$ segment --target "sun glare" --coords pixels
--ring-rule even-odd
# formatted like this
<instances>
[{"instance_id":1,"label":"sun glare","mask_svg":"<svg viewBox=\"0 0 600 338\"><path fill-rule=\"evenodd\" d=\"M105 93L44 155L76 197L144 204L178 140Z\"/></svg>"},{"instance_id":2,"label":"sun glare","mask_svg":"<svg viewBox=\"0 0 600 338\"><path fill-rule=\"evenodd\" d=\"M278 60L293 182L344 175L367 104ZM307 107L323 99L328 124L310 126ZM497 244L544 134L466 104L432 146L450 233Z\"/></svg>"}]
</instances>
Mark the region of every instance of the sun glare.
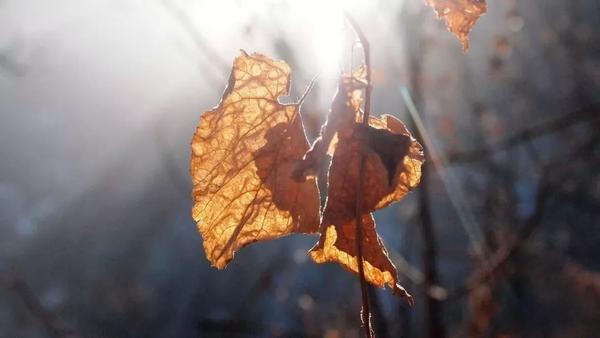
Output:
<instances>
[{"instance_id":1,"label":"sun glare","mask_svg":"<svg viewBox=\"0 0 600 338\"><path fill-rule=\"evenodd\" d=\"M322 76L336 76L341 67L341 57L344 40L343 28L344 30L343 7L339 4L343 1L310 1L311 3L305 6L299 3L295 3L298 11L308 19L307 25L310 25L314 38L310 46L315 59L318 70Z\"/></svg>"},{"instance_id":2,"label":"sun glare","mask_svg":"<svg viewBox=\"0 0 600 338\"><path fill-rule=\"evenodd\" d=\"M352 41L348 39L347 28L344 22L344 12L347 12L357 19L365 12L366 7L372 4L366 1L342 0L306 0L301 2L295 1L290 2L294 9L306 22L307 30L310 30L314 38L311 42L310 47L317 66L322 77L337 77L341 69L346 66L343 56L348 54L345 48L350 49Z\"/></svg>"},{"instance_id":3,"label":"sun glare","mask_svg":"<svg viewBox=\"0 0 600 338\"><path fill-rule=\"evenodd\" d=\"M315 61L316 70L321 77L337 77L343 65L342 56L345 48L350 48L350 44L345 33L344 12L348 12L358 19L367 7L372 5L367 1L357 0L306 0L302 1L286 0L259 0L246 3L242 6L251 6L255 9L260 8L265 12L274 6L280 6L285 7L289 14L295 18L295 23L300 25L300 29L294 28L296 32L306 37L306 45L297 48L305 48L304 52L308 52Z\"/></svg>"}]
</instances>

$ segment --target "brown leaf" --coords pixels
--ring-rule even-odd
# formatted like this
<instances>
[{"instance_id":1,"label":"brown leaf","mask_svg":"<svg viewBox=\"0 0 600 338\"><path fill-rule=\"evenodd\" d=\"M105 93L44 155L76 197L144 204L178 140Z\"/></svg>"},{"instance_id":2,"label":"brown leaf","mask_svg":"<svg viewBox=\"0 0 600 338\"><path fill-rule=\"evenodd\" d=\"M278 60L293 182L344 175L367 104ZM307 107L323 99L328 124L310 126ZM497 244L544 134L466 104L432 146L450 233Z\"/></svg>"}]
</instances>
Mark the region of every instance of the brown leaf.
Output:
<instances>
[{"instance_id":1,"label":"brown leaf","mask_svg":"<svg viewBox=\"0 0 600 338\"><path fill-rule=\"evenodd\" d=\"M359 176L359 160L364 157L364 185L362 191L362 202L363 262L366 280L371 283L380 287L389 286L412 303L412 298L397 282L397 272L387 253L385 248L375 229L375 221L370 213L402 198L420 182L421 166L424 160L420 144L412 137L403 124L392 116L386 115L381 118L371 118L369 128L356 122L361 119L356 102L356 84L343 77L333 103L327 124L323 129L319 145L315 144L311 150L330 148L330 144L335 142L332 162L329 170L328 195L321 225L321 237L317 245L311 249L310 254L316 263L337 262L354 273L358 273L356 235L356 195ZM314 152L307 154L307 158L314 156Z\"/></svg>"},{"instance_id":2,"label":"brown leaf","mask_svg":"<svg viewBox=\"0 0 600 338\"><path fill-rule=\"evenodd\" d=\"M464 51L467 51L469 47L468 35L480 17L487 12L487 5L485 0L425 0L428 5L434 9L437 14L438 18L442 19L446 22L449 31L450 31L456 35L463 45Z\"/></svg>"},{"instance_id":3,"label":"brown leaf","mask_svg":"<svg viewBox=\"0 0 600 338\"><path fill-rule=\"evenodd\" d=\"M308 143L305 136L299 111L299 104L280 104L277 97L288 94L290 69L285 62L272 60L260 54L247 55L244 51L234 62L228 86L219 105L215 108L202 114L200 123L192 140L191 174L193 179L193 192L194 204L192 213L204 240L203 244L207 257L216 268L224 268L238 249L253 242L277 238L292 233L309 233L317 231L319 220L319 193L314 179L297 182L291 179L292 170L308 149Z\"/></svg>"},{"instance_id":4,"label":"brown leaf","mask_svg":"<svg viewBox=\"0 0 600 338\"><path fill-rule=\"evenodd\" d=\"M370 147L378 156L373 156L367 159L367 179L369 176L369 160L373 163L378 163L377 159L382 162L388 175L388 184L379 189L381 193L373 196L377 203L373 210L377 210L383 208L392 203L398 201L419 184L421 177L421 168L424 161L423 149L419 142L414 139L404 124L393 116L384 114L381 119L371 117L369 121L370 127L368 136L368 143ZM367 184L370 189L374 184ZM380 169L372 168L373 172Z\"/></svg>"},{"instance_id":5,"label":"brown leaf","mask_svg":"<svg viewBox=\"0 0 600 338\"><path fill-rule=\"evenodd\" d=\"M326 154L333 154L329 175L328 198L322 219L320 240L309 254L318 263L333 261L356 273L358 269L356 255L356 200L359 178L359 161L364 160L364 176L361 207L365 277L368 282L381 287L388 286L412 303L412 298L397 282L397 273L376 230L372 212L404 197L420 180L423 159L422 148L400 121L390 116L371 118L368 127L356 122L361 120L361 91L365 85L363 69L342 78L327 121L318 139L309 151L297 105L281 105L276 98L288 93L290 69L284 62L271 60L261 55L244 53L235 60L229 84L218 107L203 114L192 143L191 171L194 182L193 196L195 201L193 216L203 237L207 257L217 268L223 268L232 258L236 250L252 242L275 238L294 232L316 232L319 219L319 197L313 174L318 171Z\"/></svg>"}]
</instances>

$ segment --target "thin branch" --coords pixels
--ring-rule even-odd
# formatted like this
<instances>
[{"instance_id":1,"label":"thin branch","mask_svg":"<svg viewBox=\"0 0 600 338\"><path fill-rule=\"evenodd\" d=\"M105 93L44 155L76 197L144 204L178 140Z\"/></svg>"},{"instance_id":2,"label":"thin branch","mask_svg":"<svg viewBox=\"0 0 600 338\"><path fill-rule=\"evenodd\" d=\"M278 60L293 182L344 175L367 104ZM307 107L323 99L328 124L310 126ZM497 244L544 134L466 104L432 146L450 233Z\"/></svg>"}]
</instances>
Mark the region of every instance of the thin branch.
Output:
<instances>
[{"instance_id":1,"label":"thin branch","mask_svg":"<svg viewBox=\"0 0 600 338\"><path fill-rule=\"evenodd\" d=\"M309 84L302 95L301 96L296 104L300 107L306 98L307 96L314 86L319 76L319 74L316 74L311 80Z\"/></svg>"},{"instance_id":2,"label":"thin branch","mask_svg":"<svg viewBox=\"0 0 600 338\"><path fill-rule=\"evenodd\" d=\"M369 294L371 310L373 315L373 320L375 324L374 329L378 338L385 338L389 337L389 325L386 317L383 311L382 305L376 290L374 286L370 285L368 288Z\"/></svg>"},{"instance_id":3,"label":"thin branch","mask_svg":"<svg viewBox=\"0 0 600 338\"><path fill-rule=\"evenodd\" d=\"M457 153L449 155L449 163L461 163L477 161L498 151L510 149L521 144L546 135L566 129L580 122L584 122L586 116L592 121L599 119L598 115L593 113L597 111L598 107L592 105L567 114L558 118L539 125L528 128L506 138L489 147L483 147L475 150L462 153Z\"/></svg>"},{"instance_id":4,"label":"thin branch","mask_svg":"<svg viewBox=\"0 0 600 338\"><path fill-rule=\"evenodd\" d=\"M359 151L359 173L356 192L356 203L355 207L356 225L357 262L360 281L362 300L362 309L361 314L366 336L368 338L370 338L374 336L371 326L370 319L369 296L364 273L362 240L363 236L362 229L362 197L364 178L364 155ZM364 56L364 60L366 68L366 83L364 107L363 119L362 124L368 126L370 111L371 83L371 72L369 46L368 42L363 33L350 15L345 13L346 18L357 35L362 46Z\"/></svg>"}]
</instances>

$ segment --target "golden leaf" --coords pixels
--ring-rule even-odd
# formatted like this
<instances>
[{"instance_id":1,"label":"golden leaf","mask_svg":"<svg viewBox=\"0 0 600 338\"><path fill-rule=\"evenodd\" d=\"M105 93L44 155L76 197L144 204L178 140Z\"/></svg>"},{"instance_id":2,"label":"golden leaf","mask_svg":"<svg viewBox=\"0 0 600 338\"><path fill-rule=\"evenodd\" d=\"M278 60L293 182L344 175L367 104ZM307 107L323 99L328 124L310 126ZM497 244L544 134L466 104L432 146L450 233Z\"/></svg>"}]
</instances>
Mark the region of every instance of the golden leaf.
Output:
<instances>
[{"instance_id":1,"label":"golden leaf","mask_svg":"<svg viewBox=\"0 0 600 338\"><path fill-rule=\"evenodd\" d=\"M324 155L326 149L334 148L332 161L329 171L327 200L321 223L321 236L319 242L310 251L311 258L317 263L337 262L354 273L358 272L356 233L356 196L359 177L359 162L364 159L364 169L361 212L362 216L362 231L363 263L366 281L381 287L388 286L412 303L412 298L398 283L396 270L388 255L384 246L375 229L375 223L371 212L384 207L401 198L419 183L421 174L421 166L424 160L421 146L410 134L402 122L387 114L380 119L371 117L368 128L356 122L361 119L356 92L360 82L354 82L350 77L342 77L327 123L322 130L322 134L305 157L305 163L299 166L304 174L315 163L319 162L314 158Z\"/></svg>"},{"instance_id":2,"label":"golden leaf","mask_svg":"<svg viewBox=\"0 0 600 338\"><path fill-rule=\"evenodd\" d=\"M438 17L446 22L449 31L456 35L461 42L463 46L464 51L467 51L469 47L469 42L468 35L479 18L487 12L487 5L485 0L426 0L427 4L434 9Z\"/></svg>"},{"instance_id":3,"label":"golden leaf","mask_svg":"<svg viewBox=\"0 0 600 338\"><path fill-rule=\"evenodd\" d=\"M423 159L422 148L400 121L389 115L378 118L370 118L368 126L361 124L361 91L367 84L363 79L365 71L360 69L349 76L343 75L327 121L320 136L309 150L299 113L299 104L284 105L277 101L278 97L288 93L290 68L283 62L271 60L261 55L244 53L235 60L229 84L218 107L203 114L192 142L191 172L194 184L193 193L194 201L193 216L203 237L206 256L217 268L223 268L233 257L235 250L253 242L275 238L294 232L316 232L319 222L319 195L313 173L319 172L323 158L329 153L333 155L328 178L328 198L320 225L321 239L310 251L311 258L318 263L334 261L357 274L356 209L360 162L364 161L361 214L363 259L366 280L380 287L389 286L412 304L412 297L397 283L397 273L376 230L372 212L402 198L419 183Z\"/></svg>"},{"instance_id":4,"label":"golden leaf","mask_svg":"<svg viewBox=\"0 0 600 338\"><path fill-rule=\"evenodd\" d=\"M202 114L200 122L192 141L191 175L193 180L193 194L194 203L192 214L203 237L204 250L208 259L218 269L224 268L239 248L257 241L273 239L292 233L309 233L317 231L319 222L319 193L314 179L308 179L302 182L293 181L290 174L309 147L299 113L299 104L282 104L277 100L280 96L288 94L290 69L285 62L272 60L260 54L247 55L244 51L234 62L228 86L219 105L215 108Z\"/></svg>"}]
</instances>

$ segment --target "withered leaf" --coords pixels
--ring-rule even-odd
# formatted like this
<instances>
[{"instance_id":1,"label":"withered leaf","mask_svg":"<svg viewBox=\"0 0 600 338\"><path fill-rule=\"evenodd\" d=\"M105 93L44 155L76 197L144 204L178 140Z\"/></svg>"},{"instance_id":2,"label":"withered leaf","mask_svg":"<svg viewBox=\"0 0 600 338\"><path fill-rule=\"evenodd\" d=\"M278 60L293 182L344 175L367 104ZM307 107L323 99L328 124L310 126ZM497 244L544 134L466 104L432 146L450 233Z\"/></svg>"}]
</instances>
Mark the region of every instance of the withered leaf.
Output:
<instances>
[{"instance_id":1,"label":"withered leaf","mask_svg":"<svg viewBox=\"0 0 600 338\"><path fill-rule=\"evenodd\" d=\"M193 193L194 201L193 216L203 237L206 256L217 268L223 268L233 257L235 251L252 242L276 238L294 232L316 232L319 224L319 194L312 173L317 172L326 154L333 154L328 179L328 198L320 225L321 239L310 251L311 258L318 263L335 261L356 274L358 270L356 232L357 211L356 198L359 189L362 197L360 213L365 280L380 287L388 286L412 303L412 297L397 283L397 273L376 230L372 212L402 198L419 183L423 159L422 148L400 121L389 115L378 118L370 118L368 126L361 124L361 91L367 83L362 80L364 69L342 78L326 124L322 129L321 135L309 151L297 104L285 105L278 102L278 97L288 93L290 68L283 62L271 60L259 54L248 55L244 53L235 60L228 87L219 106L203 114L192 142L191 172L194 184ZM358 189L360 161L364 161L363 187Z\"/></svg>"},{"instance_id":2,"label":"withered leaf","mask_svg":"<svg viewBox=\"0 0 600 338\"><path fill-rule=\"evenodd\" d=\"M219 105L215 108L202 114L200 122L192 141L191 175L193 180L193 194L194 203L192 214L202 235L205 253L210 262L217 268L224 268L233 257L236 250L253 242L277 238L292 233L309 233L317 231L319 222L319 193L314 179L308 179L302 182L292 181L292 171L309 147L305 136L299 111L299 104L280 104L278 98L289 93L290 68L285 62L272 60L260 54L249 55L243 52L235 59L228 86Z\"/></svg>"},{"instance_id":3,"label":"withered leaf","mask_svg":"<svg viewBox=\"0 0 600 338\"><path fill-rule=\"evenodd\" d=\"M306 163L315 162L314 157L324 153L324 149L334 147L332 161L329 171L327 200L321 223L321 237L316 246L311 249L310 254L316 263L337 262L354 273L358 273L358 267L356 237L356 196L359 179L359 164L361 159L365 161L361 211L362 215L362 231L363 263L366 281L381 287L388 286L412 303L412 297L398 284L396 269L391 261L383 244L375 229L375 223L371 212L384 207L402 198L420 182L421 167L424 160L421 146L410 134L402 122L389 115L384 115L381 119L371 118L368 127L356 122L361 119L357 95L357 84L350 78L346 77L341 80L326 126L322 130L321 138L315 143L305 158Z\"/></svg>"},{"instance_id":4,"label":"withered leaf","mask_svg":"<svg viewBox=\"0 0 600 338\"><path fill-rule=\"evenodd\" d=\"M486 0L425 0L428 5L434 9L438 17L446 22L449 31L456 35L461 42L465 51L469 49L469 42L468 35L479 18L487 12L487 7Z\"/></svg>"}]
</instances>

